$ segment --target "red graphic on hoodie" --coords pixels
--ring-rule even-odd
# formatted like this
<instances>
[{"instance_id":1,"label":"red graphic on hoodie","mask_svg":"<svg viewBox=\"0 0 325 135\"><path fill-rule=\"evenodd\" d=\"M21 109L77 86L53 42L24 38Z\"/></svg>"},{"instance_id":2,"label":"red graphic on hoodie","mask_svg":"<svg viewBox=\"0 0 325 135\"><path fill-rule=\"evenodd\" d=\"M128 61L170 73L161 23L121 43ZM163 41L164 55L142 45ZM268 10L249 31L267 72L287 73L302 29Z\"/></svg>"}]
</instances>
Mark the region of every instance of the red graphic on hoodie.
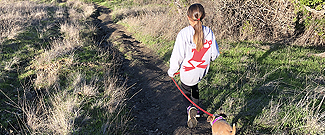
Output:
<instances>
[{"instance_id":1,"label":"red graphic on hoodie","mask_svg":"<svg viewBox=\"0 0 325 135\"><path fill-rule=\"evenodd\" d=\"M205 48L204 49L204 45L203 47L199 52L195 49L192 49L192 52L194 52L193 57L187 62L192 66L190 67L183 66L183 69L184 67L185 71L189 71L195 69L196 67L205 69L208 65L209 64L203 65L201 64L205 63L205 60L202 60L203 57L211 46L212 42L212 40L208 41L206 40L204 44L205 46L205 44L209 44L209 47ZM195 67L192 63L192 61L199 62L199 64Z\"/></svg>"}]
</instances>

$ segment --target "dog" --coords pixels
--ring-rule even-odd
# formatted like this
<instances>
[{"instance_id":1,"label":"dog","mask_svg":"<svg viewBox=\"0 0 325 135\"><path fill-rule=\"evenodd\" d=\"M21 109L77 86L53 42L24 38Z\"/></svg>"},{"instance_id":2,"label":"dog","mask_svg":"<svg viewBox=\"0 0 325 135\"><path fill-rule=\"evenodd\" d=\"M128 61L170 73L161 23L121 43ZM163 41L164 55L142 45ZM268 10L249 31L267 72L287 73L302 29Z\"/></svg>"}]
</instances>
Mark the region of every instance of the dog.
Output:
<instances>
[{"instance_id":1,"label":"dog","mask_svg":"<svg viewBox=\"0 0 325 135\"><path fill-rule=\"evenodd\" d=\"M208 123L209 121L212 127L212 135L235 135L236 133L236 128L234 123L232 127L231 128L230 124L228 124L224 118L228 117L224 114L220 114L218 115L208 116L207 121Z\"/></svg>"}]
</instances>

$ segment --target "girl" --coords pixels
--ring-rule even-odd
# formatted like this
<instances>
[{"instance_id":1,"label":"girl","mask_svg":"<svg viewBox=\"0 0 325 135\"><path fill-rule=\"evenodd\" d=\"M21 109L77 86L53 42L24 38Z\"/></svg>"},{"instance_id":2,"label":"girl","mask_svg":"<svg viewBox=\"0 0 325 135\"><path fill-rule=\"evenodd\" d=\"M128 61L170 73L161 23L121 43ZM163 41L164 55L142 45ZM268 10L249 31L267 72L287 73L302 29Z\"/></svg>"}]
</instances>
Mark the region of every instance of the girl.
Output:
<instances>
[{"instance_id":1,"label":"girl","mask_svg":"<svg viewBox=\"0 0 325 135\"><path fill-rule=\"evenodd\" d=\"M203 6L200 4L194 4L189 7L187 13L187 17L190 24L189 26L184 28L178 33L173 50L171 55L170 62L170 67L167 74L171 77L174 77L176 72L180 70L181 87L186 95L191 98L194 103L197 104L199 103L199 96L198 83L208 72L210 61L214 61L219 55L219 51L218 46L215 40L215 37L211 29L201 24L205 16L205 12ZM196 117L198 110L185 98L184 98L189 106L187 109L188 115L188 120L187 125L191 128L195 127L197 123Z\"/></svg>"}]
</instances>

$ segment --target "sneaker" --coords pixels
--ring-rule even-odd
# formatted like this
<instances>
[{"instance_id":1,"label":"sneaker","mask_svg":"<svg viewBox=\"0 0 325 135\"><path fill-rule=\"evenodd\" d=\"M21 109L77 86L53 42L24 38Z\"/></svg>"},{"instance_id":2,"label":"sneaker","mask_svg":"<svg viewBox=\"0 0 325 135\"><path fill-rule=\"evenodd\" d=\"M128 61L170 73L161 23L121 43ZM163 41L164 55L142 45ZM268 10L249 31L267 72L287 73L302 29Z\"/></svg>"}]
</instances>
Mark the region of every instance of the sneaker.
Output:
<instances>
[{"instance_id":1,"label":"sneaker","mask_svg":"<svg viewBox=\"0 0 325 135\"><path fill-rule=\"evenodd\" d=\"M187 114L188 114L191 107L191 105L187 107Z\"/></svg>"},{"instance_id":2,"label":"sneaker","mask_svg":"<svg viewBox=\"0 0 325 135\"><path fill-rule=\"evenodd\" d=\"M203 114L203 112L198 109L197 108L197 112L196 117L198 118L202 116ZM190 105L187 109L187 115L191 107Z\"/></svg>"},{"instance_id":3,"label":"sneaker","mask_svg":"<svg viewBox=\"0 0 325 135\"><path fill-rule=\"evenodd\" d=\"M197 114L196 117L198 118L202 116L203 114L203 112L199 110L197 110Z\"/></svg>"},{"instance_id":4,"label":"sneaker","mask_svg":"<svg viewBox=\"0 0 325 135\"><path fill-rule=\"evenodd\" d=\"M193 128L196 127L197 123L198 123L196 119L197 111L198 110L194 107L189 106L187 109L188 111L187 110L188 114L188 120L187 124L189 128Z\"/></svg>"}]
</instances>

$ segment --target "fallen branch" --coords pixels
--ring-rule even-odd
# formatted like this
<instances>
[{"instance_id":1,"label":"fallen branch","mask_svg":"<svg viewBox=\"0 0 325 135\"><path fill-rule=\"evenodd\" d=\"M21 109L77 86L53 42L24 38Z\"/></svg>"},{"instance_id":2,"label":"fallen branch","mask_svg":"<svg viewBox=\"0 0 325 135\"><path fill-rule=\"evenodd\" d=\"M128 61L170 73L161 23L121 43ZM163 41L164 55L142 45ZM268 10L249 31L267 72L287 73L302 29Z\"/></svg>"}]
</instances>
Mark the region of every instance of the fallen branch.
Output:
<instances>
[{"instance_id":1,"label":"fallen branch","mask_svg":"<svg viewBox=\"0 0 325 135\"><path fill-rule=\"evenodd\" d=\"M304 5L304 8L310 12L315 13L313 14L320 15L321 16L325 14L325 10L322 10L318 11L309 7Z\"/></svg>"}]
</instances>

